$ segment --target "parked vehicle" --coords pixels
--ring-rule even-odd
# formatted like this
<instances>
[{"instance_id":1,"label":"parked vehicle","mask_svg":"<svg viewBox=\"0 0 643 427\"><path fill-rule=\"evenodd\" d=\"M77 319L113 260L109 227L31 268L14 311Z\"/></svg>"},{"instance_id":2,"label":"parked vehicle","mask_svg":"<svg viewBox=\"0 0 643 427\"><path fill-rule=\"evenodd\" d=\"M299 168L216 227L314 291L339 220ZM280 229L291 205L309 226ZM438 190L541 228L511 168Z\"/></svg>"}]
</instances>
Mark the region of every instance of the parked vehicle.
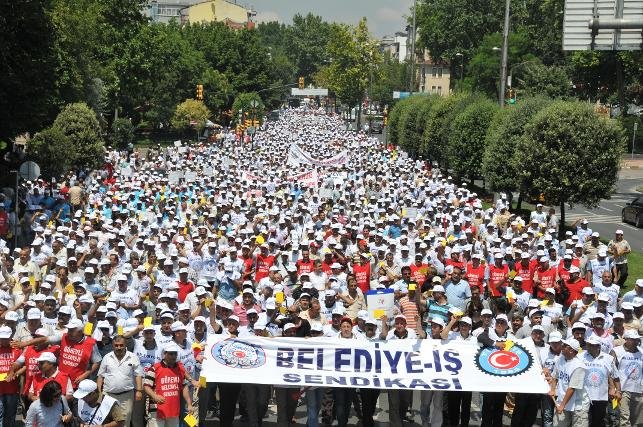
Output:
<instances>
[{"instance_id":1,"label":"parked vehicle","mask_svg":"<svg viewBox=\"0 0 643 427\"><path fill-rule=\"evenodd\" d=\"M637 227L643 227L643 196L638 197L631 202L626 203L626 206L622 210L622 222L629 222L633 224Z\"/></svg>"}]
</instances>

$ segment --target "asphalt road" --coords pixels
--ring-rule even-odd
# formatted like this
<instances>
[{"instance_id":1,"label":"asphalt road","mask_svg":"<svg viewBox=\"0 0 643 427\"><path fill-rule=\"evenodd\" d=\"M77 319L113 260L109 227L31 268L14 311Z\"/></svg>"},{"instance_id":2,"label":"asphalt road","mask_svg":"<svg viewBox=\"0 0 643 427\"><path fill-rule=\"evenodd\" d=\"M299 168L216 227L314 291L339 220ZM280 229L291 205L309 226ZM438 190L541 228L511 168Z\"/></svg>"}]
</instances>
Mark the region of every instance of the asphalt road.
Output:
<instances>
[{"instance_id":1,"label":"asphalt road","mask_svg":"<svg viewBox=\"0 0 643 427\"><path fill-rule=\"evenodd\" d=\"M589 227L593 230L599 232L602 238L607 239L612 239L616 230L620 228L624 231L624 237L629 243L633 250L643 251L643 229L638 229L630 224L623 223L621 220L621 211L626 203L641 195L635 188L643 185L643 170L639 169L623 169L620 173L616 191L610 199L604 199L596 209L588 209L583 206L576 206L572 209L566 209L566 222L571 223L577 219L586 218L589 222Z\"/></svg>"},{"instance_id":2,"label":"asphalt road","mask_svg":"<svg viewBox=\"0 0 643 427\"><path fill-rule=\"evenodd\" d=\"M390 425L388 421L388 401L386 393L384 392L380 394L375 417L375 425L378 427L387 427ZM419 414L420 402L420 392L415 392L411 412L413 416L413 423L404 423L407 427L417 426L421 426L422 422ZM472 401L472 408L470 426L480 426L480 398L475 392ZM267 418L264 419L262 426L267 427L274 427L277 425L276 412L276 405L270 404L268 411ZM306 405L300 405L297 409L295 416L295 426L306 426ZM353 408L348 426L360 426L361 424ZM218 420L214 419L207 419L205 425L207 427L214 427L219 425ZM236 417L234 427L244 427L244 423L241 421L239 416ZM503 419L503 425L507 427L510 423L510 418L506 415Z\"/></svg>"}]
</instances>

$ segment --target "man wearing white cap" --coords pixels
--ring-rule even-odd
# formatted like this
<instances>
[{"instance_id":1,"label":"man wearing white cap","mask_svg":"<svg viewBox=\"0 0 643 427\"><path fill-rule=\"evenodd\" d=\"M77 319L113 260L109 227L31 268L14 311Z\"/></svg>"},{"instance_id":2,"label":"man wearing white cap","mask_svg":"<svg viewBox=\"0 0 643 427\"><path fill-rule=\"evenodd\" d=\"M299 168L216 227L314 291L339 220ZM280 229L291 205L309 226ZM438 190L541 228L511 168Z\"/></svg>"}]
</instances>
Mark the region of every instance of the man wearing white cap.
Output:
<instances>
[{"instance_id":1,"label":"man wearing white cap","mask_svg":"<svg viewBox=\"0 0 643 427\"><path fill-rule=\"evenodd\" d=\"M616 281L619 286L623 286L627 280L628 274L628 262L627 257L630 252L631 254L631 248L628 242L624 239L622 230L618 229L615 233L615 238L608 243L607 251L613 258L614 265L616 270Z\"/></svg>"},{"instance_id":2,"label":"man wearing white cap","mask_svg":"<svg viewBox=\"0 0 643 427\"><path fill-rule=\"evenodd\" d=\"M88 378L98 370L101 361L101 357L96 344L96 340L83 334L84 323L78 319L71 319L67 325L67 333L63 334L60 343L61 349L59 367L60 370L69 375L75 387L83 380Z\"/></svg>"},{"instance_id":3,"label":"man wearing white cap","mask_svg":"<svg viewBox=\"0 0 643 427\"><path fill-rule=\"evenodd\" d=\"M70 400L74 390L69 376L58 369L57 363L57 359L54 353L46 351L40 354L36 359L36 371L29 380L28 389L28 397L30 401L34 401L38 399L41 391L45 384L51 381L55 381L59 383L61 387L63 396Z\"/></svg>"},{"instance_id":4,"label":"man wearing white cap","mask_svg":"<svg viewBox=\"0 0 643 427\"><path fill-rule=\"evenodd\" d=\"M544 347L540 349L540 359L544 374L547 380L550 381L554 367L559 357L561 357L562 345L562 334L558 331L552 331L548 337L548 342ZM555 412L554 403L550 395L546 395L541 398L542 404L542 413L543 427L553 427L554 416Z\"/></svg>"},{"instance_id":5,"label":"man wearing white cap","mask_svg":"<svg viewBox=\"0 0 643 427\"><path fill-rule=\"evenodd\" d=\"M163 350L163 359L146 372L144 385L145 391L150 399L148 427L178 427L182 399L186 404L187 412L193 412L192 402L189 390L189 378L182 364L177 361L179 347L173 343L165 346Z\"/></svg>"},{"instance_id":6,"label":"man wearing white cap","mask_svg":"<svg viewBox=\"0 0 643 427\"><path fill-rule=\"evenodd\" d=\"M641 341L640 336L636 330L629 329L624 332L623 337L625 341L623 345L614 348L611 355L615 357L619 375L621 396L617 394L617 398L620 397L620 426L631 426L639 425L643 412L643 395L641 387L641 378L643 378L643 354L640 349Z\"/></svg>"},{"instance_id":7,"label":"man wearing white cap","mask_svg":"<svg viewBox=\"0 0 643 427\"><path fill-rule=\"evenodd\" d=\"M587 426L587 414L589 407L589 401L584 387L586 369L584 363L577 356L581 348L579 343L574 337L563 341L562 356L556 362L552 376L550 395L555 397L556 425L562 427Z\"/></svg>"},{"instance_id":8,"label":"man wearing white cap","mask_svg":"<svg viewBox=\"0 0 643 427\"><path fill-rule=\"evenodd\" d=\"M96 425L103 426L116 427L125 426L125 419L126 415L124 409L121 408L117 400L105 394L101 395L97 385L94 381L87 379L80 382L77 389L73 395L78 401L78 415L81 421L81 426L92 426Z\"/></svg>"},{"instance_id":9,"label":"man wearing white cap","mask_svg":"<svg viewBox=\"0 0 643 427\"><path fill-rule=\"evenodd\" d=\"M590 400L589 417L589 427L603 427L606 414L608 402L620 394L620 387L618 371L614 362L615 358L601 350L601 341L597 336L593 335L586 340L586 351L582 353L581 357L587 370L585 378L585 389Z\"/></svg>"}]
</instances>

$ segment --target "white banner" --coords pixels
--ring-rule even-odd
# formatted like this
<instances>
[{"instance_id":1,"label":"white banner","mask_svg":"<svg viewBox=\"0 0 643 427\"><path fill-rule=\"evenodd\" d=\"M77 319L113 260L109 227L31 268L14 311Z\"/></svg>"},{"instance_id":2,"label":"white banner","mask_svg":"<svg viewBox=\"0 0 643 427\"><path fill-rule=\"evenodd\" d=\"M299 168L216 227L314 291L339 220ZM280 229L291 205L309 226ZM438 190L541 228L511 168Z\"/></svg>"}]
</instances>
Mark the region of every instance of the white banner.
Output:
<instances>
[{"instance_id":1,"label":"white banner","mask_svg":"<svg viewBox=\"0 0 643 427\"><path fill-rule=\"evenodd\" d=\"M302 164L306 165L323 166L342 166L346 164L348 160L348 151L345 150L334 156L328 159L323 159L321 160L315 159L305 152L296 144L291 144L289 148L287 164L292 165L298 165Z\"/></svg>"},{"instance_id":2,"label":"white banner","mask_svg":"<svg viewBox=\"0 0 643 427\"><path fill-rule=\"evenodd\" d=\"M300 186L305 187L317 187L318 183L318 174L316 170L311 171L291 176L287 178L289 182L297 182Z\"/></svg>"},{"instance_id":3,"label":"white banner","mask_svg":"<svg viewBox=\"0 0 643 427\"><path fill-rule=\"evenodd\" d=\"M547 393L549 387L545 380L531 339L519 340L506 350L491 348L480 348L476 343L454 342L440 344L434 340L420 340L408 339L373 342L362 339L271 338L251 337L243 339L232 338L220 335L210 335L208 341L201 373L208 382L249 383L301 387L333 387L428 390L535 393Z\"/></svg>"}]
</instances>

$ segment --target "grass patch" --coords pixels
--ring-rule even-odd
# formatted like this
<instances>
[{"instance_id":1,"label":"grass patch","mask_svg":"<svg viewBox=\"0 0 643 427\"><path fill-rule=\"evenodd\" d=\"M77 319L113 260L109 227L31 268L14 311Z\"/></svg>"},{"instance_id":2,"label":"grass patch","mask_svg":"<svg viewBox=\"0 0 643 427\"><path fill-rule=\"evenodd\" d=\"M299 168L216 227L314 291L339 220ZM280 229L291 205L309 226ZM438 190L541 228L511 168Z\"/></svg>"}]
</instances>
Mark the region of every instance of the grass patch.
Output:
<instances>
[{"instance_id":1,"label":"grass patch","mask_svg":"<svg viewBox=\"0 0 643 427\"><path fill-rule=\"evenodd\" d=\"M643 277L643 253L638 251L632 251L628 256L628 278L625 284L625 289L621 289L621 294L633 289L636 280Z\"/></svg>"}]
</instances>

